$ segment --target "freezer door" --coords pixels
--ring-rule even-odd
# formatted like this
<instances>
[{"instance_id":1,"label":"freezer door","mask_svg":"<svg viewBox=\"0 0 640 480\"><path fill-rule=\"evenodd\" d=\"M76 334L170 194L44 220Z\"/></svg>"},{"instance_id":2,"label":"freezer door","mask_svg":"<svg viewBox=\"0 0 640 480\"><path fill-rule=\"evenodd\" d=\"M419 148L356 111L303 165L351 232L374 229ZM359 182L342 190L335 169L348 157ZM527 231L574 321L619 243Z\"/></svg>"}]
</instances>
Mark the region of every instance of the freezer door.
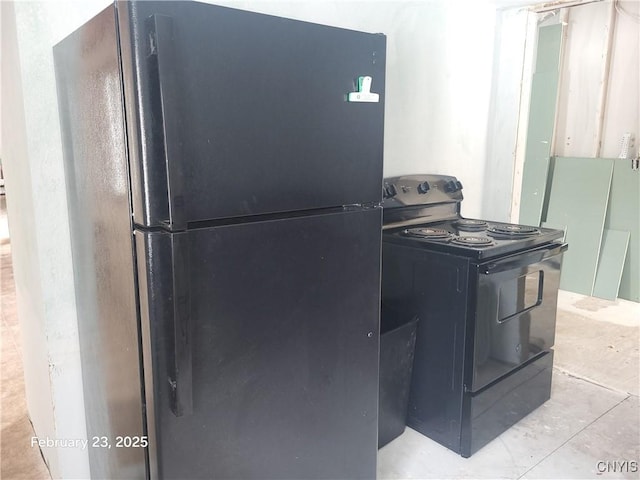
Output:
<instances>
[{"instance_id":1,"label":"freezer door","mask_svg":"<svg viewBox=\"0 0 640 480\"><path fill-rule=\"evenodd\" d=\"M237 479L294 478L370 479L376 476L380 261L380 209L367 210L207 228L182 233L136 232L137 250L147 258L139 262L144 360L152 478L214 478Z\"/></svg>"},{"instance_id":2,"label":"freezer door","mask_svg":"<svg viewBox=\"0 0 640 480\"><path fill-rule=\"evenodd\" d=\"M183 229L187 223L214 219L377 202L381 200L383 141L385 37L193 2L149 2L122 2L118 7L133 186L135 223L147 226L164 225L173 230ZM378 100L348 102L348 93L368 87L364 77L371 77L370 91L378 94Z\"/></svg>"}]
</instances>

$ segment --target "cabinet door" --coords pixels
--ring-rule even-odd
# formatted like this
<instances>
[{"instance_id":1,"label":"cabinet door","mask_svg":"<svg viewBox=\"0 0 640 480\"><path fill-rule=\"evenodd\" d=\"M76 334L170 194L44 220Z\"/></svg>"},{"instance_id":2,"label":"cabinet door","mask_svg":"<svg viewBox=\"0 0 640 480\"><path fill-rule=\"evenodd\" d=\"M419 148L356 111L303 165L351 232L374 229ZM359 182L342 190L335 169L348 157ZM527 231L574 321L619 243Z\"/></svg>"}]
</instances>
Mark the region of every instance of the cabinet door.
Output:
<instances>
[{"instance_id":1,"label":"cabinet door","mask_svg":"<svg viewBox=\"0 0 640 480\"><path fill-rule=\"evenodd\" d=\"M143 344L152 475L161 478L376 478L380 254L380 213L379 209L199 229L180 234L136 232L140 274Z\"/></svg>"},{"instance_id":2,"label":"cabinet door","mask_svg":"<svg viewBox=\"0 0 640 480\"><path fill-rule=\"evenodd\" d=\"M383 136L385 37L194 2L124 2L119 5L122 55L133 175L135 222L142 225L166 224L177 229L187 222L374 202L381 201ZM347 102L348 94L357 90L359 77L372 77L371 90L379 94L379 102Z\"/></svg>"}]
</instances>

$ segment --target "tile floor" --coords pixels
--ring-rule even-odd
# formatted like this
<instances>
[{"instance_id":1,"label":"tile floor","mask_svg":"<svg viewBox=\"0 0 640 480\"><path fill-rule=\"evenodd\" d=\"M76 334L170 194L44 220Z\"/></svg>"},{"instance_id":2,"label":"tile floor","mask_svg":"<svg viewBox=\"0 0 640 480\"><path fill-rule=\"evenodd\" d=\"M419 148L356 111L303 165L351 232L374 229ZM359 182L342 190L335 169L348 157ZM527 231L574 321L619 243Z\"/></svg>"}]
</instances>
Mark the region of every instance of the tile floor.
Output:
<instances>
[{"instance_id":1,"label":"tile floor","mask_svg":"<svg viewBox=\"0 0 640 480\"><path fill-rule=\"evenodd\" d=\"M620 462L640 462L639 350L640 338L640 304L621 300L613 302L583 296L567 292L560 292L557 328L554 380L551 400L467 460L408 428L403 435L379 451L378 478L385 479L589 479L640 478L640 469L624 468L620 472ZM0 242L2 305L0 357L2 386L0 413L2 423L0 458L2 479L50 479L48 471L38 451L28 446L33 432L25 403L19 328L16 313L11 254L4 205L4 198L0 198ZM598 472L598 466L601 461L617 467L617 472Z\"/></svg>"}]
</instances>

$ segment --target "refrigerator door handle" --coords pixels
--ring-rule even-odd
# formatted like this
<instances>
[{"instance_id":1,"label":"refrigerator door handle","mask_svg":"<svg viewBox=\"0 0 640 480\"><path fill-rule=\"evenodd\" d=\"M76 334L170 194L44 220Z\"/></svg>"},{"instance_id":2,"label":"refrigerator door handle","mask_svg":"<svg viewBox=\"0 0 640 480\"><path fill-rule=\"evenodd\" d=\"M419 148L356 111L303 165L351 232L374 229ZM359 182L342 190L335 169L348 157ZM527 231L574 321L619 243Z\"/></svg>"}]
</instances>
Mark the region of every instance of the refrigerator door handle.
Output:
<instances>
[{"instance_id":1,"label":"refrigerator door handle","mask_svg":"<svg viewBox=\"0 0 640 480\"><path fill-rule=\"evenodd\" d=\"M179 115L175 115L180 106L179 91L176 78L179 62L174 50L174 29L171 17L156 14L150 17L149 24L150 56L155 56L157 64L157 82L156 89L161 115L158 122L162 128L157 134L160 138L163 145L166 174L166 184L169 209L169 219L163 222L173 231L186 230L186 225L183 166L179 130Z\"/></svg>"},{"instance_id":2,"label":"refrigerator door handle","mask_svg":"<svg viewBox=\"0 0 640 480\"><path fill-rule=\"evenodd\" d=\"M174 374L169 378L171 389L171 409L177 417L193 413L192 382L192 331L190 317L190 307L189 288L187 236L180 234L170 235L171 241L172 275L173 333L173 351L168 356L172 364L168 370Z\"/></svg>"}]
</instances>

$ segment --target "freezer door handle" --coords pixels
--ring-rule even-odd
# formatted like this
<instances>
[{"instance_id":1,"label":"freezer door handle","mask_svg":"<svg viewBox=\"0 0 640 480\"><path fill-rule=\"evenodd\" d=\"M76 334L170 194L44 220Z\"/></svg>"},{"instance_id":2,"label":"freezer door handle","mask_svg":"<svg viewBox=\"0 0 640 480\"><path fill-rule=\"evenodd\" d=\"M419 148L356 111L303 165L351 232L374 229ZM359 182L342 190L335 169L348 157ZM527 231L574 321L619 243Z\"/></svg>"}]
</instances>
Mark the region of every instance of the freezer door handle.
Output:
<instances>
[{"instance_id":1,"label":"freezer door handle","mask_svg":"<svg viewBox=\"0 0 640 480\"><path fill-rule=\"evenodd\" d=\"M183 164L179 131L180 118L174 113L179 111L180 89L177 83L177 73L179 63L174 51L174 36L173 23L171 17L155 14L150 19L150 56L155 57L157 65L157 84L155 89L160 99L155 100L159 103L161 117L157 120L161 128L158 134L163 145L166 174L166 186L169 208L169 218L163 222L173 231L186 230L186 225Z\"/></svg>"},{"instance_id":2,"label":"freezer door handle","mask_svg":"<svg viewBox=\"0 0 640 480\"><path fill-rule=\"evenodd\" d=\"M173 352L170 352L169 358L172 363L169 370L174 373L170 379L171 395L171 408L176 417L193 413L192 382L192 328L190 316L190 307L189 288L187 236L182 234L175 234L171 236L172 267L173 341Z\"/></svg>"}]
</instances>

